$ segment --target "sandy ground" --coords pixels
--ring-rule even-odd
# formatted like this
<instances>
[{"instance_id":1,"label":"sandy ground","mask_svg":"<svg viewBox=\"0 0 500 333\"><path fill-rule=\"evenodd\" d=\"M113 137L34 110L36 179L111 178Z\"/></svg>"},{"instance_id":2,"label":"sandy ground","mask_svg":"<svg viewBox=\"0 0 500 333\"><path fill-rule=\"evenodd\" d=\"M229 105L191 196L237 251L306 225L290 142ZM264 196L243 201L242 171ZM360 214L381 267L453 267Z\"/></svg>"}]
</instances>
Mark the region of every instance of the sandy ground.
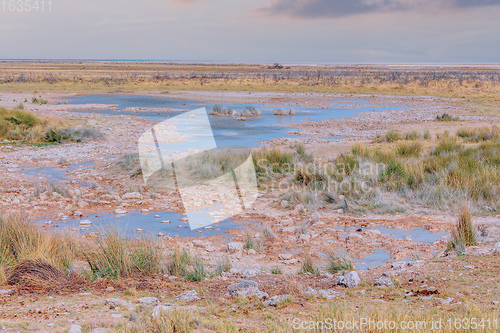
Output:
<instances>
[{"instance_id":1,"label":"sandy ground","mask_svg":"<svg viewBox=\"0 0 500 333\"><path fill-rule=\"evenodd\" d=\"M0 148L0 206L3 212L21 212L33 220L41 218L59 218L110 212L120 209L131 211L145 209L151 212L166 210L182 212L182 205L176 193L152 193L141 181L113 171L110 156L118 156L136 151L138 137L153 125L149 121L133 116L117 115L109 117L93 113L70 112L76 109L102 109L104 105L35 105L27 102L24 107L40 115L69 118L83 127L94 127L106 134L106 141L66 144L42 147L17 146L4 143ZM343 248L353 257L360 258L380 248L386 249L394 261L413 258L430 259L442 256L446 247L446 236L430 244L417 243L410 238L394 239L378 233L352 230L347 236L344 228L361 226L367 228L382 226L408 230L420 227L432 232L449 231L456 219L446 214L424 210L411 210L406 214L377 216L372 214L365 216L354 216L346 213L323 209L315 213L303 212L293 208L282 208L277 197L261 197L250 210L233 218L239 222L255 222L274 231L278 237L261 252L239 250L230 254L236 273L228 275L221 286L215 286L220 282L207 282L206 289L225 288L230 282L241 281L241 271L245 269L267 270L276 265L282 266L285 275L296 275L303 253L310 253L320 261L325 245ZM431 97L365 96L315 94L179 92L165 94L150 92L156 96L183 98L211 102L254 102L306 107L323 107L346 100L367 100L372 107L384 105L407 106L405 110L388 110L362 113L354 117L299 124L292 130L300 135L295 138L278 139L268 144L287 146L300 142L313 151L333 158L346 149L354 142L368 142L378 133L383 133L391 129L439 132L446 130L454 131L465 124L469 126L497 123L500 118L461 116L461 122L445 123L432 122L436 116L444 113L457 114L467 113L468 109L457 101ZM84 288L76 293L69 291L64 295L53 295L53 299L28 294L11 286L10 297L0 297L2 312L0 319L7 323L18 322L17 313L40 330L62 329L73 323L88 322L88 317L97 318L108 327L123 321L124 312L104 306L103 299L115 295L105 291L105 286L92 286L96 290L87 295ZM33 194L44 181L21 174L21 167L38 168L56 166L68 171L68 178L75 180L67 184L68 197L42 195L37 199ZM166 237L163 241L166 249L171 249L178 245L200 252L209 263L214 264L216 258L228 248L219 236L197 239L183 239ZM176 294L194 287L187 283L182 287L172 288L173 282L167 278L158 282L157 291L140 293L151 293L166 300ZM33 94L0 93L0 106L13 107L25 98L30 101ZM302 276L306 284L322 289L331 288L331 277ZM274 285L281 283L278 277L269 274L257 277L268 293L277 294ZM500 220L498 216L476 219L475 224L485 224L491 235L498 235L497 225ZM482 254L495 252L495 236L483 240L481 248L471 250ZM390 267L389 263L381 267L359 272L363 279L373 279ZM69 165L86 161L95 161L95 167L68 169ZM244 242L245 235L243 231L231 230L232 242ZM143 195L143 199L123 199L125 193L139 190ZM61 94L38 94L52 102L58 102ZM402 273L407 278L412 274L425 275L416 268ZM307 235L301 235L297 229L302 225L307 225ZM89 188L79 185L76 180L92 184ZM258 239L262 229L255 227L253 232ZM206 292L206 301L214 297L214 292ZM338 136L341 140L326 140L325 138ZM122 294L126 286L116 288ZM68 300L68 293L76 296ZM135 307L135 297L130 297ZM170 290L167 294L160 290Z\"/></svg>"}]
</instances>

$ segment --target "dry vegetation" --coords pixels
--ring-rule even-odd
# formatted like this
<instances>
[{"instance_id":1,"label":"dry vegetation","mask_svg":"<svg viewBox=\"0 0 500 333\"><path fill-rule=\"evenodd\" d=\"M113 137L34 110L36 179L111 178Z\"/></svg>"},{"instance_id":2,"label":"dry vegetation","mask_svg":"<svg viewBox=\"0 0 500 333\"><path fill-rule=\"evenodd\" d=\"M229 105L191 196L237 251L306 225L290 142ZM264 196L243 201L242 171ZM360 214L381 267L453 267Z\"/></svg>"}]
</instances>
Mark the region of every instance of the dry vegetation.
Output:
<instances>
[{"instance_id":1,"label":"dry vegetation","mask_svg":"<svg viewBox=\"0 0 500 333\"><path fill-rule=\"evenodd\" d=\"M29 111L27 111L22 108L18 108L14 110L10 110L0 107L0 139L4 140L27 143L51 143L74 142L82 142L90 140L100 140L104 139L104 135L99 131L95 129L81 128L80 129L66 128L68 122L64 120L50 117L40 117Z\"/></svg>"},{"instance_id":2,"label":"dry vegetation","mask_svg":"<svg viewBox=\"0 0 500 333\"><path fill-rule=\"evenodd\" d=\"M411 95L415 94L448 96L469 99L481 98L482 102L491 105L498 101L498 94L500 90L500 70L493 68L455 68L451 67L437 68L411 68L356 66L298 66L282 68L257 65L217 64L140 63L100 62L78 62L2 62L0 72L0 87L5 91L109 91L147 91L195 89L199 90L270 91L309 91L343 93L392 94L400 94Z\"/></svg>"}]
</instances>

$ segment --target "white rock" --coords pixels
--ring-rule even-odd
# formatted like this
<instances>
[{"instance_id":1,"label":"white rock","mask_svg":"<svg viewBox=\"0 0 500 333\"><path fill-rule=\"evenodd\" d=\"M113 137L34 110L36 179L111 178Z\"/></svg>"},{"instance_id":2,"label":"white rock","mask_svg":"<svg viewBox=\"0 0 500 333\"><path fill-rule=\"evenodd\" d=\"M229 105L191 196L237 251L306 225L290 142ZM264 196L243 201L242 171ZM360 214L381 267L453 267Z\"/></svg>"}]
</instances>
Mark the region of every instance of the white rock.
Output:
<instances>
[{"instance_id":1,"label":"white rock","mask_svg":"<svg viewBox=\"0 0 500 333\"><path fill-rule=\"evenodd\" d=\"M311 237L309 234L301 234L298 239L302 242L305 243L309 242L309 241Z\"/></svg>"},{"instance_id":2,"label":"white rock","mask_svg":"<svg viewBox=\"0 0 500 333\"><path fill-rule=\"evenodd\" d=\"M394 284L391 278L387 276L381 276L381 277L375 280L374 284L375 286L384 287L393 287L394 285Z\"/></svg>"},{"instance_id":3,"label":"white rock","mask_svg":"<svg viewBox=\"0 0 500 333\"><path fill-rule=\"evenodd\" d=\"M164 220L160 222L163 224L169 224L172 222L169 220Z\"/></svg>"},{"instance_id":4,"label":"white rock","mask_svg":"<svg viewBox=\"0 0 500 333\"><path fill-rule=\"evenodd\" d=\"M344 276L340 278L338 284L344 286L348 288L356 288L359 284L361 281L357 272L353 271L348 273Z\"/></svg>"},{"instance_id":5,"label":"white rock","mask_svg":"<svg viewBox=\"0 0 500 333\"><path fill-rule=\"evenodd\" d=\"M239 283L228 286L229 291L231 296L251 297L255 296L259 298L266 298L270 296L266 293L259 290L257 282L245 280Z\"/></svg>"},{"instance_id":6,"label":"white rock","mask_svg":"<svg viewBox=\"0 0 500 333\"><path fill-rule=\"evenodd\" d=\"M130 302L126 301L119 298L109 298L105 300L105 304L108 305L117 307L118 306L130 306L133 304Z\"/></svg>"},{"instance_id":7,"label":"white rock","mask_svg":"<svg viewBox=\"0 0 500 333\"><path fill-rule=\"evenodd\" d=\"M123 214L127 214L127 211L123 209L117 208L119 209L115 209L114 212L115 214L119 214L119 215Z\"/></svg>"},{"instance_id":8,"label":"white rock","mask_svg":"<svg viewBox=\"0 0 500 333\"><path fill-rule=\"evenodd\" d=\"M81 331L81 326L75 324L73 325L72 325L68 331L68 333L80 333Z\"/></svg>"},{"instance_id":9,"label":"white rock","mask_svg":"<svg viewBox=\"0 0 500 333\"><path fill-rule=\"evenodd\" d=\"M239 242L230 242L227 246L227 250L230 252L235 252L243 249L244 245L243 243Z\"/></svg>"},{"instance_id":10,"label":"white rock","mask_svg":"<svg viewBox=\"0 0 500 333\"><path fill-rule=\"evenodd\" d=\"M274 306L276 307L279 303L284 301L289 298L289 295L285 294L281 295L279 295L271 297L270 299L264 302L264 306Z\"/></svg>"},{"instance_id":11,"label":"white rock","mask_svg":"<svg viewBox=\"0 0 500 333\"><path fill-rule=\"evenodd\" d=\"M78 223L81 225L90 225L93 223L89 220L82 220Z\"/></svg>"},{"instance_id":12,"label":"white rock","mask_svg":"<svg viewBox=\"0 0 500 333\"><path fill-rule=\"evenodd\" d=\"M107 292L111 292L114 291L115 288L111 286L107 287L106 290Z\"/></svg>"},{"instance_id":13,"label":"white rock","mask_svg":"<svg viewBox=\"0 0 500 333\"><path fill-rule=\"evenodd\" d=\"M172 306L157 305L153 310L151 315L152 315L153 318L156 318L160 316L173 310L174 307Z\"/></svg>"},{"instance_id":14,"label":"white rock","mask_svg":"<svg viewBox=\"0 0 500 333\"><path fill-rule=\"evenodd\" d=\"M136 199L141 200L143 199L143 195L138 192L133 192L129 193L125 193L122 197L123 200L132 200Z\"/></svg>"},{"instance_id":15,"label":"white rock","mask_svg":"<svg viewBox=\"0 0 500 333\"><path fill-rule=\"evenodd\" d=\"M191 291L187 291L180 295L175 298L178 299L178 300L188 302L193 302L201 299L202 298L198 297L198 293L194 290L189 290Z\"/></svg>"},{"instance_id":16,"label":"white rock","mask_svg":"<svg viewBox=\"0 0 500 333\"><path fill-rule=\"evenodd\" d=\"M279 254L278 258L282 260L289 260L293 258L293 254L289 253L282 253L284 254Z\"/></svg>"},{"instance_id":17,"label":"white rock","mask_svg":"<svg viewBox=\"0 0 500 333\"><path fill-rule=\"evenodd\" d=\"M450 304L455 300L452 298L447 298L447 299L442 301L442 304Z\"/></svg>"},{"instance_id":18,"label":"white rock","mask_svg":"<svg viewBox=\"0 0 500 333\"><path fill-rule=\"evenodd\" d=\"M257 269L244 269L241 273L241 277L243 278L247 278L254 277L260 274L263 271L261 271Z\"/></svg>"},{"instance_id":19,"label":"white rock","mask_svg":"<svg viewBox=\"0 0 500 333\"><path fill-rule=\"evenodd\" d=\"M158 303L158 299L155 297L145 297L137 300L138 303L142 304L151 305L149 304L154 304Z\"/></svg>"},{"instance_id":20,"label":"white rock","mask_svg":"<svg viewBox=\"0 0 500 333\"><path fill-rule=\"evenodd\" d=\"M327 290L319 290L318 292L320 296L324 298L329 300L335 298L338 294L338 292L329 289Z\"/></svg>"},{"instance_id":21,"label":"white rock","mask_svg":"<svg viewBox=\"0 0 500 333\"><path fill-rule=\"evenodd\" d=\"M381 232L379 230L369 229L370 230L366 230L365 233L367 235L375 236L377 235L381 235Z\"/></svg>"},{"instance_id":22,"label":"white rock","mask_svg":"<svg viewBox=\"0 0 500 333\"><path fill-rule=\"evenodd\" d=\"M13 291L10 289L1 289L0 292L0 296L7 296Z\"/></svg>"}]
</instances>

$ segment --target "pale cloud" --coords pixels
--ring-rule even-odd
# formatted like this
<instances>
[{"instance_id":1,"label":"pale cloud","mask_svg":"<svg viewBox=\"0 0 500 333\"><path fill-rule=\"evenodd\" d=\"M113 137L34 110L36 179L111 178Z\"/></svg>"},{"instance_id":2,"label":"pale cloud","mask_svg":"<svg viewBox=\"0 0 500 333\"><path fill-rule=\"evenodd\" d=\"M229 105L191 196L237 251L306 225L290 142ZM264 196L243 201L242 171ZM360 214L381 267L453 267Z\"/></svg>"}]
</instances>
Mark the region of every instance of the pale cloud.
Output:
<instances>
[{"instance_id":1,"label":"pale cloud","mask_svg":"<svg viewBox=\"0 0 500 333\"><path fill-rule=\"evenodd\" d=\"M358 14L383 12L406 11L416 11L427 10L430 8L446 11L452 9L478 7L500 5L500 0L271 0L269 5L257 9L258 12L270 15L284 15L296 17L307 18L330 17L334 18Z\"/></svg>"}]
</instances>

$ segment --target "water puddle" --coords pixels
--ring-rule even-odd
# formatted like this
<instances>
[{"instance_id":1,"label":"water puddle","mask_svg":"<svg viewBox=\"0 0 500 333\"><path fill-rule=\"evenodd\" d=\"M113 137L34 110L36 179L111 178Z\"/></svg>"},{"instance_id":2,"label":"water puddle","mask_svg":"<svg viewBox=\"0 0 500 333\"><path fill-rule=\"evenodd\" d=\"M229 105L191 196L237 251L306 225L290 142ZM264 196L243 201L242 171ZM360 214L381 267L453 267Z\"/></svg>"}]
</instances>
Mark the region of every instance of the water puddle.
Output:
<instances>
[{"instance_id":1,"label":"water puddle","mask_svg":"<svg viewBox=\"0 0 500 333\"><path fill-rule=\"evenodd\" d=\"M159 239L165 236L177 236L181 238L220 235L225 235L226 231L247 226L250 223L236 223L229 219L222 221L217 225L211 225L207 227L196 230L191 230L188 223L181 220L184 216L174 212L165 211L145 213L135 211L124 215L104 214L94 214L77 219L69 218L65 220L42 219L33 222L47 228L47 230L61 232L73 232L83 236L92 233L103 233L109 228L119 231L120 235L132 239L142 238ZM87 221L92 222L89 225Z\"/></svg>"},{"instance_id":2,"label":"water puddle","mask_svg":"<svg viewBox=\"0 0 500 333\"><path fill-rule=\"evenodd\" d=\"M393 255L389 254L387 249L375 249L374 254L365 255L361 258L353 258L355 265L358 270L377 267L381 266L391 260L392 256Z\"/></svg>"},{"instance_id":3,"label":"water puddle","mask_svg":"<svg viewBox=\"0 0 500 333\"><path fill-rule=\"evenodd\" d=\"M368 230L377 230L381 232L385 237L389 238L400 239L404 239L409 236L413 242L427 244L431 244L442 237L450 234L447 232L443 232L433 233L423 228L414 228L413 230L395 229L390 228L383 226L378 226L373 228L369 228L355 227L347 229L345 235L341 236L345 239L350 231L355 230L360 230L364 232ZM343 230L343 227L337 227L338 230Z\"/></svg>"},{"instance_id":4,"label":"water puddle","mask_svg":"<svg viewBox=\"0 0 500 333\"><path fill-rule=\"evenodd\" d=\"M353 116L361 112L391 109L405 109L409 107L395 106L375 106L369 107L369 101L345 101L345 103L339 102L325 109L312 107L304 108L288 105L252 104L224 103L224 106L240 112L247 106L253 106L262 110L262 116L253 118L246 118L246 121L238 121L237 117L223 117L209 116L210 123L218 146L229 145L236 145L248 148L258 146L260 142L281 138L295 137L295 134L287 134L294 127L284 127L284 125L309 121L316 121ZM116 105L116 108L105 110L84 110L75 112L94 112L111 116L118 114L132 115L148 119L153 122L159 122L179 114L183 111L189 111L204 107L210 112L215 104L180 99L148 96L124 95L83 95L63 98L70 104L101 104ZM297 112L292 116L275 116L272 110L279 108L287 109L292 108ZM182 111L143 111L135 112L125 109L130 108L142 108L146 109L157 108L165 108ZM362 106L358 108L345 108L354 104Z\"/></svg>"},{"instance_id":5,"label":"water puddle","mask_svg":"<svg viewBox=\"0 0 500 333\"><path fill-rule=\"evenodd\" d=\"M60 167L49 167L35 168L23 166L20 167L20 173L34 178L36 179L32 179L33 183L50 182L70 182L74 180L77 184L82 186L89 187L90 184L70 178L66 172L81 168L84 169L88 169L94 167L95 163L92 161L86 161L78 163L69 165L67 171Z\"/></svg>"}]
</instances>

